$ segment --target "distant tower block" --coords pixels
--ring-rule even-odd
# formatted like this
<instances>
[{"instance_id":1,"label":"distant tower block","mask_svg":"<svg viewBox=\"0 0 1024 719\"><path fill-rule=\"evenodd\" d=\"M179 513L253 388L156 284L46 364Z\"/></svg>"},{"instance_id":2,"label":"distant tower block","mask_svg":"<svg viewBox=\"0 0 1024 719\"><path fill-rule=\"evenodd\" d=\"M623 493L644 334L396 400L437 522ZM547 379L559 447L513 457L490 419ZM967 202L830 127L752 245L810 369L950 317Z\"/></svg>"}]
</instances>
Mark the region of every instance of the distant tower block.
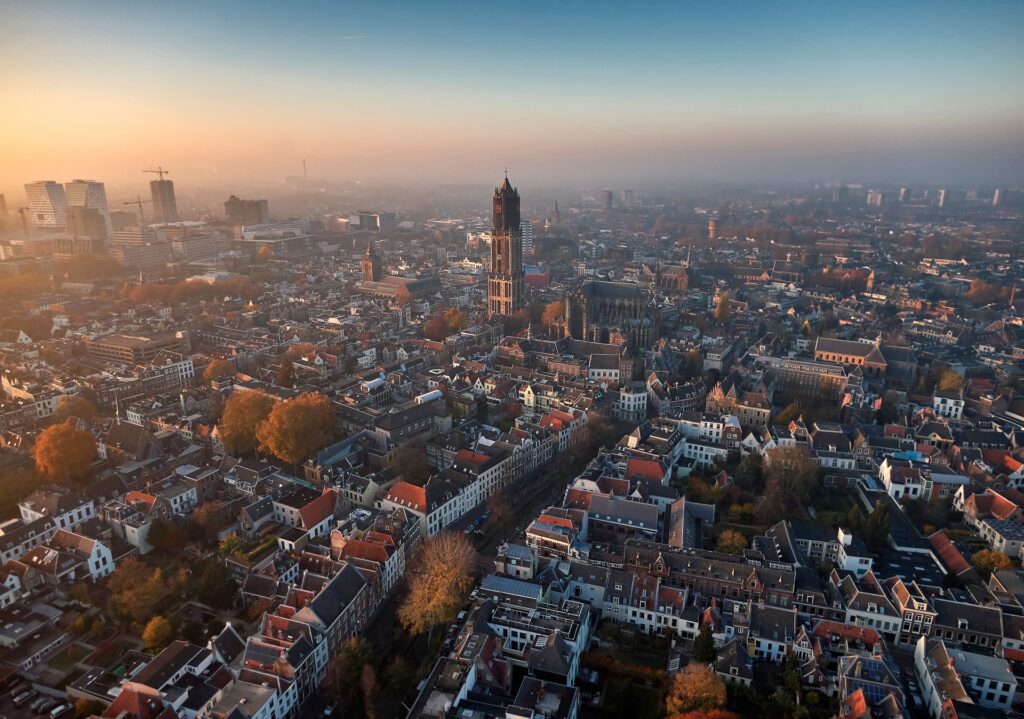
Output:
<instances>
[{"instance_id":1,"label":"distant tower block","mask_svg":"<svg viewBox=\"0 0 1024 719\"><path fill-rule=\"evenodd\" d=\"M708 236L710 242L714 242L717 238L718 222L718 218L710 218L708 221Z\"/></svg>"}]
</instances>

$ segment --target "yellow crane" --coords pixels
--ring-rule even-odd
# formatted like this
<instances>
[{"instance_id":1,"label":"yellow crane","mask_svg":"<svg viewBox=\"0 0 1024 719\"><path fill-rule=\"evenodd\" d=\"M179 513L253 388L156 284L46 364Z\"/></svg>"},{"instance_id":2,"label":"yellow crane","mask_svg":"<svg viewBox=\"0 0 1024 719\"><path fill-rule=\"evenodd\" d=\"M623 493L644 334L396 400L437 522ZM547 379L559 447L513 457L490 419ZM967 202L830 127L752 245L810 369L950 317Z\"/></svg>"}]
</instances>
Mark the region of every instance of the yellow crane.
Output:
<instances>
[{"instance_id":1,"label":"yellow crane","mask_svg":"<svg viewBox=\"0 0 1024 719\"><path fill-rule=\"evenodd\" d=\"M139 227L142 227L144 225L144 221L143 204L153 202L150 200L143 200L140 195L137 195L137 199L133 201L126 201L122 203L125 205L137 205L139 209Z\"/></svg>"}]
</instances>

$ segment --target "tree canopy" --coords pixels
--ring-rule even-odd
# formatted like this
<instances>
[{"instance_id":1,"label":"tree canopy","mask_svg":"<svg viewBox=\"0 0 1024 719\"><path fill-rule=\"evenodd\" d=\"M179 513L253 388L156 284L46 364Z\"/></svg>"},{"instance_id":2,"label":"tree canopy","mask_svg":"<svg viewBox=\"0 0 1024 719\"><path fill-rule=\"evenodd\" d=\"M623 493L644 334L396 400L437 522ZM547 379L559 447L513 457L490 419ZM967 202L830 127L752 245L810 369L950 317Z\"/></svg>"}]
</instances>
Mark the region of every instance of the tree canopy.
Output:
<instances>
[{"instance_id":1,"label":"tree canopy","mask_svg":"<svg viewBox=\"0 0 1024 719\"><path fill-rule=\"evenodd\" d=\"M205 369L203 375L204 382L209 385L216 381L228 379L232 378L235 374L235 367L229 360L223 359L214 359Z\"/></svg>"},{"instance_id":2,"label":"tree canopy","mask_svg":"<svg viewBox=\"0 0 1024 719\"><path fill-rule=\"evenodd\" d=\"M726 701L726 689L724 684L713 671L704 664L690 663L673 677L666 696L666 708L669 715L676 715L694 711L709 711L723 707Z\"/></svg>"},{"instance_id":3,"label":"tree canopy","mask_svg":"<svg viewBox=\"0 0 1024 719\"><path fill-rule=\"evenodd\" d=\"M404 481L420 486L425 484L435 470L424 451L418 447L409 446L395 449L392 466Z\"/></svg>"},{"instance_id":4,"label":"tree canopy","mask_svg":"<svg viewBox=\"0 0 1024 719\"><path fill-rule=\"evenodd\" d=\"M747 540L745 536L736 530L726 529L719 534L716 545L717 551L739 555L747 548Z\"/></svg>"},{"instance_id":5,"label":"tree canopy","mask_svg":"<svg viewBox=\"0 0 1024 719\"><path fill-rule=\"evenodd\" d=\"M1005 554L989 549L981 549L972 556L971 561L972 566L985 577L989 576L995 571L1010 569L1013 565L1009 557Z\"/></svg>"},{"instance_id":6,"label":"tree canopy","mask_svg":"<svg viewBox=\"0 0 1024 719\"><path fill-rule=\"evenodd\" d=\"M331 441L333 435L334 413L330 402L326 396L316 393L306 393L294 398L275 404L266 419L256 430L256 436L261 450L272 454L285 462L296 464Z\"/></svg>"},{"instance_id":7,"label":"tree canopy","mask_svg":"<svg viewBox=\"0 0 1024 719\"><path fill-rule=\"evenodd\" d=\"M37 470L43 475L66 484L77 482L86 477L89 473L92 461L96 458L96 443L91 433L76 429L73 423L66 421L49 427L39 434L33 449L33 454Z\"/></svg>"},{"instance_id":8,"label":"tree canopy","mask_svg":"<svg viewBox=\"0 0 1024 719\"><path fill-rule=\"evenodd\" d=\"M54 418L60 422L72 417L77 417L86 420L91 420L97 415L97 410L94 404L83 397L71 395L65 395L58 403L57 408L54 414Z\"/></svg>"},{"instance_id":9,"label":"tree canopy","mask_svg":"<svg viewBox=\"0 0 1024 719\"><path fill-rule=\"evenodd\" d=\"M410 572L408 594L399 611L399 618L403 626L413 634L420 634L440 624L453 620L465 601L473 583L472 570L475 558L475 551L467 538L459 533L445 532L429 538L422 543L417 557Z\"/></svg>"},{"instance_id":10,"label":"tree canopy","mask_svg":"<svg viewBox=\"0 0 1024 719\"><path fill-rule=\"evenodd\" d=\"M247 454L253 452L259 444L256 435L257 428L266 420L276 403L274 398L262 392L249 390L241 391L236 390L226 402L222 418L218 426L220 440L228 450L236 454Z\"/></svg>"}]
</instances>

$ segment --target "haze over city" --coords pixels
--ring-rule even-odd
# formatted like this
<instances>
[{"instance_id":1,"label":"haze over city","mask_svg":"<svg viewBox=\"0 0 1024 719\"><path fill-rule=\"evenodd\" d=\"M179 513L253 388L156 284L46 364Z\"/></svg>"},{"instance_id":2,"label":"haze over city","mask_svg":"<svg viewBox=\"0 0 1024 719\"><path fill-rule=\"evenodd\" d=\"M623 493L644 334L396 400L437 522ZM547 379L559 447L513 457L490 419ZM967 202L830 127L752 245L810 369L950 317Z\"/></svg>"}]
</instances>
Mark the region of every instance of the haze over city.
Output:
<instances>
[{"instance_id":1,"label":"haze over city","mask_svg":"<svg viewBox=\"0 0 1024 719\"><path fill-rule=\"evenodd\" d=\"M312 3L301 10L273 3L2 3L0 61L6 70L0 90L0 190L10 193L28 179L101 175L108 183L139 182L138 168L157 162L174 167L180 184L225 180L274 181L300 172L303 158L316 176L334 180L480 182L508 163L532 184L632 183L684 180L1019 181L1024 163L1023 6L1020 2L946 3L653 3L634 8L620 3Z\"/></svg>"},{"instance_id":2,"label":"haze over city","mask_svg":"<svg viewBox=\"0 0 1024 719\"><path fill-rule=\"evenodd\" d=\"M237 2L0 0L0 640L0 719L1024 719L1024 1L930 2Z\"/></svg>"}]
</instances>

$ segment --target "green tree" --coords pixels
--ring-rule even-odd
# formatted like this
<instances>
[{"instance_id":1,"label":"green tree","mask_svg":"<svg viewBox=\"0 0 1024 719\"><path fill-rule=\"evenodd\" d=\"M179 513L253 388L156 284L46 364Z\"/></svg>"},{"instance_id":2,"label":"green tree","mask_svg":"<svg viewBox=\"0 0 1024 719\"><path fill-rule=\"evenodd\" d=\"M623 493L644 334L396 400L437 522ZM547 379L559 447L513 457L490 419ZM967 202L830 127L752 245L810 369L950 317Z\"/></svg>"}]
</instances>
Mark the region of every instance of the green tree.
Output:
<instances>
[{"instance_id":1,"label":"green tree","mask_svg":"<svg viewBox=\"0 0 1024 719\"><path fill-rule=\"evenodd\" d=\"M435 471L424 451L420 447L409 446L396 449L393 456L392 466L403 480L418 486L423 486Z\"/></svg>"},{"instance_id":2,"label":"green tree","mask_svg":"<svg viewBox=\"0 0 1024 719\"><path fill-rule=\"evenodd\" d=\"M350 637L342 646L338 654L334 657L328 670L327 682L342 704L341 716L363 716L362 695L360 685L364 666L369 665L372 655L372 648L369 642L361 637Z\"/></svg>"},{"instance_id":3,"label":"green tree","mask_svg":"<svg viewBox=\"0 0 1024 719\"><path fill-rule=\"evenodd\" d=\"M703 664L709 664L717 659L717 652L715 647L713 634L710 625L705 623L701 625L699 632L694 642L693 654L695 659Z\"/></svg>"}]
</instances>

